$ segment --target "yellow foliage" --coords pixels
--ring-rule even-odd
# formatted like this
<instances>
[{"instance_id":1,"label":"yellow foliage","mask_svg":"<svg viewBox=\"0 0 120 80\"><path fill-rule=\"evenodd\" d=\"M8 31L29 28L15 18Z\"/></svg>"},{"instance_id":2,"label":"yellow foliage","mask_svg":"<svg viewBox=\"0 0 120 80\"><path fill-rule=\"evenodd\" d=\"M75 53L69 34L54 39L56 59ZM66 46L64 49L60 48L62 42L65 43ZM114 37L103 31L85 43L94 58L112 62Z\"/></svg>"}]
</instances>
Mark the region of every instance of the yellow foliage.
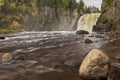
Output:
<instances>
[{"instance_id":1,"label":"yellow foliage","mask_svg":"<svg viewBox=\"0 0 120 80\"><path fill-rule=\"evenodd\" d=\"M4 5L4 0L0 0L0 7Z\"/></svg>"},{"instance_id":2,"label":"yellow foliage","mask_svg":"<svg viewBox=\"0 0 120 80\"><path fill-rule=\"evenodd\" d=\"M7 6L9 6L9 9L15 9L16 8L16 4L14 3L9 3L11 4Z\"/></svg>"},{"instance_id":3,"label":"yellow foliage","mask_svg":"<svg viewBox=\"0 0 120 80\"><path fill-rule=\"evenodd\" d=\"M23 11L26 11L27 8L25 4L24 3L21 7Z\"/></svg>"},{"instance_id":4,"label":"yellow foliage","mask_svg":"<svg viewBox=\"0 0 120 80\"><path fill-rule=\"evenodd\" d=\"M31 4L33 5L31 6L36 7L36 4L34 3Z\"/></svg>"},{"instance_id":5,"label":"yellow foliage","mask_svg":"<svg viewBox=\"0 0 120 80\"><path fill-rule=\"evenodd\" d=\"M7 15L6 14L6 19L10 20L12 17L13 16Z\"/></svg>"},{"instance_id":6,"label":"yellow foliage","mask_svg":"<svg viewBox=\"0 0 120 80\"><path fill-rule=\"evenodd\" d=\"M37 10L36 12L32 12L32 16L36 16L37 14Z\"/></svg>"},{"instance_id":7,"label":"yellow foliage","mask_svg":"<svg viewBox=\"0 0 120 80\"><path fill-rule=\"evenodd\" d=\"M20 27L20 23L16 21L13 21L11 25L9 26L12 28L19 28Z\"/></svg>"}]
</instances>

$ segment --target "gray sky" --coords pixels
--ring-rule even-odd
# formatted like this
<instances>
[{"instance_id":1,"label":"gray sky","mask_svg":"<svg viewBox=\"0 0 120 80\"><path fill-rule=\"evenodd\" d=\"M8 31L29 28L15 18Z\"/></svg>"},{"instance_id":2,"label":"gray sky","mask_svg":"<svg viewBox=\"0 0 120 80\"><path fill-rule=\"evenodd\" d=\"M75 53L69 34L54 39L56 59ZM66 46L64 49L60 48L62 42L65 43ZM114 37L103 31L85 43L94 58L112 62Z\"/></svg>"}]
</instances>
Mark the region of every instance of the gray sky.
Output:
<instances>
[{"instance_id":1,"label":"gray sky","mask_svg":"<svg viewBox=\"0 0 120 80\"><path fill-rule=\"evenodd\" d=\"M85 4L85 6L90 7L94 6L95 7L99 8L100 11L101 9L102 0L83 0ZM78 2L81 0L76 0Z\"/></svg>"}]
</instances>

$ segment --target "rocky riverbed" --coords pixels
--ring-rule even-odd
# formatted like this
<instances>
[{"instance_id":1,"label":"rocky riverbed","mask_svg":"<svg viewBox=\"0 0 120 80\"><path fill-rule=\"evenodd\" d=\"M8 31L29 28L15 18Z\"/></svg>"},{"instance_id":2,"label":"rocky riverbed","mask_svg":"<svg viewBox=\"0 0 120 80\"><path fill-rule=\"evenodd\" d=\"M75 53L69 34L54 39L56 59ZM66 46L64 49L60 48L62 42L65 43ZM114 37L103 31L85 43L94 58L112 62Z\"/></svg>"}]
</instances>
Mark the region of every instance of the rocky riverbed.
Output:
<instances>
[{"instance_id":1,"label":"rocky riverbed","mask_svg":"<svg viewBox=\"0 0 120 80\"><path fill-rule=\"evenodd\" d=\"M74 33L76 32L72 31L53 31L51 32L46 31L42 32L24 32L12 34L4 35L0 35L1 36L5 36L5 39L0 39L0 54L1 58L0 71L0 80L88 80L81 77L79 77L79 68L82 61L87 54L90 50L96 48L100 48L107 52L110 57L113 57L119 61L119 57L117 53L118 50L119 52L119 39L117 42L117 40L119 37L119 35L112 35L107 33L101 34L95 33L84 35L79 35ZM91 43L85 43L86 38L87 39L89 39L93 42ZM2 58L9 59L7 60L1 61L4 59ZM9 54L9 55L4 57L5 54ZM114 56L112 55L115 54Z\"/></svg>"}]
</instances>

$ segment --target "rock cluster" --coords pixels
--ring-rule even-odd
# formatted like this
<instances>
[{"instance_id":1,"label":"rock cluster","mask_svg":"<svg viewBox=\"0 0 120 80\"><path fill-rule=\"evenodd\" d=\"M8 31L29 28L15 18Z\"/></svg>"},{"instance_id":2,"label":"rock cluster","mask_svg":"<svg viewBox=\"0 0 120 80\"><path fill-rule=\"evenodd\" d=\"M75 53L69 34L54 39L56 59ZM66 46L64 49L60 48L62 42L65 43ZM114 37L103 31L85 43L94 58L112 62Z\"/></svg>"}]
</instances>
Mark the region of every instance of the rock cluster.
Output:
<instances>
[{"instance_id":1,"label":"rock cluster","mask_svg":"<svg viewBox=\"0 0 120 80\"><path fill-rule=\"evenodd\" d=\"M99 80L98 79L102 80L100 79L115 80L120 80L120 63L115 62L111 62L109 58L105 53L98 49L94 49L90 51L83 61L80 67L79 74L81 76L88 79L94 79L97 80L95 79Z\"/></svg>"},{"instance_id":2,"label":"rock cluster","mask_svg":"<svg viewBox=\"0 0 120 80\"><path fill-rule=\"evenodd\" d=\"M89 34L89 32L87 31L81 30L79 30L75 33L80 35L83 34Z\"/></svg>"}]
</instances>

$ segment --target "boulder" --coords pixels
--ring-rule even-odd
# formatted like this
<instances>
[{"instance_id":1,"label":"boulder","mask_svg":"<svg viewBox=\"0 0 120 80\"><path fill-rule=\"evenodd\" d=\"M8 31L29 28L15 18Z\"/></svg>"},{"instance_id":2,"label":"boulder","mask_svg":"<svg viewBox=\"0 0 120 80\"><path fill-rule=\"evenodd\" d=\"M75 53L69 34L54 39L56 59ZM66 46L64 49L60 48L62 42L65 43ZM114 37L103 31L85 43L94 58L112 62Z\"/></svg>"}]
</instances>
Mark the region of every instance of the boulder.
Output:
<instances>
[{"instance_id":1,"label":"boulder","mask_svg":"<svg viewBox=\"0 0 120 80\"><path fill-rule=\"evenodd\" d=\"M94 50L91 50L82 62L82 63L79 70L79 75L85 78L92 79L96 79L107 78L107 77L109 70L110 66L109 65L110 61L107 55L100 50L96 49L92 49Z\"/></svg>"},{"instance_id":2,"label":"boulder","mask_svg":"<svg viewBox=\"0 0 120 80\"><path fill-rule=\"evenodd\" d=\"M120 80L120 63L117 63L115 62L111 64L110 73L109 71L108 79L106 80Z\"/></svg>"},{"instance_id":3,"label":"boulder","mask_svg":"<svg viewBox=\"0 0 120 80\"><path fill-rule=\"evenodd\" d=\"M81 30L79 30L75 33L78 34L89 34L89 32L87 31Z\"/></svg>"},{"instance_id":4,"label":"boulder","mask_svg":"<svg viewBox=\"0 0 120 80\"><path fill-rule=\"evenodd\" d=\"M0 35L0 39L5 39L5 37L1 36Z\"/></svg>"},{"instance_id":5,"label":"boulder","mask_svg":"<svg viewBox=\"0 0 120 80\"><path fill-rule=\"evenodd\" d=\"M93 43L93 41L89 39L85 39L85 43Z\"/></svg>"},{"instance_id":6,"label":"boulder","mask_svg":"<svg viewBox=\"0 0 120 80\"><path fill-rule=\"evenodd\" d=\"M12 55L9 53L4 53L6 54L2 55L1 59L1 63L5 63L11 61L12 59Z\"/></svg>"}]
</instances>

